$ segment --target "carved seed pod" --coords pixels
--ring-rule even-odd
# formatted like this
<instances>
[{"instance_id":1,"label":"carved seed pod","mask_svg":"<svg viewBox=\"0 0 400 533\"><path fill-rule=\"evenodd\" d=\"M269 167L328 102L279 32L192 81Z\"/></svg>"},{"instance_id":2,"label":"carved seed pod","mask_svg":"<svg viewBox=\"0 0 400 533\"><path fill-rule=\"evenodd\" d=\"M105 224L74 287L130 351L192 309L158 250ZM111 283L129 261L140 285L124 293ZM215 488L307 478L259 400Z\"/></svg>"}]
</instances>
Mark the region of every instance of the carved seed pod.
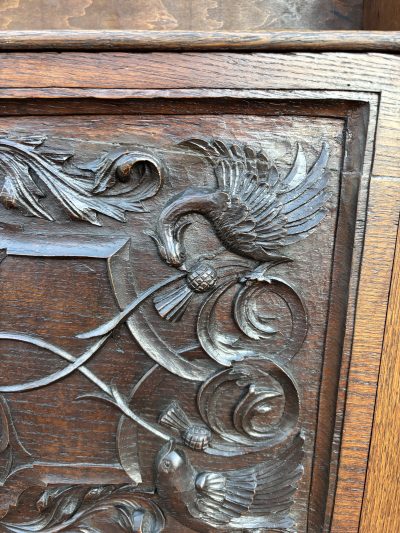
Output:
<instances>
[{"instance_id":1,"label":"carved seed pod","mask_svg":"<svg viewBox=\"0 0 400 533\"><path fill-rule=\"evenodd\" d=\"M184 444L194 450L201 451L208 447L212 437L211 432L207 427L198 425L192 425L183 432L182 437Z\"/></svg>"}]
</instances>

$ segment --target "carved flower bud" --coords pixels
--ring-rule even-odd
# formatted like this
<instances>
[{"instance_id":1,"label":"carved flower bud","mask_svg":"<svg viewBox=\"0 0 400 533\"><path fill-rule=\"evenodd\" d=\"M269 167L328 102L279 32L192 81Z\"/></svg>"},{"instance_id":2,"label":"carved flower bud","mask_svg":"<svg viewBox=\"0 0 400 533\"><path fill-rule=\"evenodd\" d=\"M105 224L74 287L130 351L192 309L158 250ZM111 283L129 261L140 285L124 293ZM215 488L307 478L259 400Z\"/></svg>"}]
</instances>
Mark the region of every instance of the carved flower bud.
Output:
<instances>
[{"instance_id":1,"label":"carved flower bud","mask_svg":"<svg viewBox=\"0 0 400 533\"><path fill-rule=\"evenodd\" d=\"M211 266L206 263L200 263L194 267L194 270L188 274L187 279L187 283L190 288L195 292L205 292L209 290L214 287L217 281L218 277L217 271Z\"/></svg>"},{"instance_id":2,"label":"carved flower bud","mask_svg":"<svg viewBox=\"0 0 400 533\"><path fill-rule=\"evenodd\" d=\"M212 437L211 432L207 427L199 425L192 425L183 432L182 437L184 444L194 450L201 451L208 447Z\"/></svg>"}]
</instances>

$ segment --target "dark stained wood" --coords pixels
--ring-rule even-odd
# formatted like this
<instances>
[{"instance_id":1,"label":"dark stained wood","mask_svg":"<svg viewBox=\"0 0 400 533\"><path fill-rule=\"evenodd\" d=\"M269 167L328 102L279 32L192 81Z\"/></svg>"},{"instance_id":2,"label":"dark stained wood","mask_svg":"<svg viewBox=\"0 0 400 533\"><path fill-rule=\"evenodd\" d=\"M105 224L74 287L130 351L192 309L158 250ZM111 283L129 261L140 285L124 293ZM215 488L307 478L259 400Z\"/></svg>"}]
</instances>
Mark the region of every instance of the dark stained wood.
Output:
<instances>
[{"instance_id":1,"label":"dark stained wood","mask_svg":"<svg viewBox=\"0 0 400 533\"><path fill-rule=\"evenodd\" d=\"M61 29L82 30L91 29L122 30L191 31L263 31L271 29L360 29L362 22L362 0L309 0L305 3L301 0L248 0L244 3L240 0L206 0L202 2L195 0L69 0L64 2L49 0L5 0L0 5L0 30L34 30Z\"/></svg>"},{"instance_id":2,"label":"dark stained wood","mask_svg":"<svg viewBox=\"0 0 400 533\"><path fill-rule=\"evenodd\" d=\"M387 31L396 31L400 30L400 3L396 0L364 0L363 15L363 29L369 29Z\"/></svg>"},{"instance_id":3,"label":"dark stained wood","mask_svg":"<svg viewBox=\"0 0 400 533\"><path fill-rule=\"evenodd\" d=\"M377 54L368 55L358 54L287 54L284 63L280 54L237 54L217 53L211 54L203 53L198 55L194 64L192 54L155 53L151 54L104 53L93 54L86 53L56 53L32 54L15 53L0 55L2 70L0 88L45 88L41 95L54 94L55 87L98 89L100 70L102 88L143 89L142 96L152 98L156 95L155 89L169 89L163 96L181 95L187 97L191 92L171 92L172 89L184 90L190 87L202 90L203 97L210 90L233 89L262 89L347 90L381 93L381 106L378 136L380 148L374 160L374 175L400 177L400 168L397 161L400 132L393 118L398 112L398 102L396 98L400 77L400 57ZM388 80L384 85L381 81L382 71L387 72ZM341 76L335 75L338 68ZM235 93L231 92L229 97L234 97Z\"/></svg>"},{"instance_id":4,"label":"dark stained wood","mask_svg":"<svg viewBox=\"0 0 400 533\"><path fill-rule=\"evenodd\" d=\"M78 355L94 341L86 332L100 326L92 335L116 331L90 363L66 378L35 391L6 393L15 427L1 435L1 451L14 450L19 464L29 463L23 444L34 457L35 466L9 479L0 499L4 512L26 484L127 484L136 475L134 456L138 450L144 488L156 488L160 505L170 517L166 532L209 531L182 503L198 504L181 484L171 499L171 488L178 480L164 473L177 458L172 445L160 450L164 432L172 431L194 469L187 468L183 475L225 471L227 464L238 473L226 479L241 493L242 469L254 464L254 488L262 493L264 468L272 468L268 450L223 459L206 454L210 436L201 420L213 429L213 439L220 430L211 417L216 408L222 427L232 419L223 410L238 398L230 390L221 392L207 372L218 372L218 379L225 379L234 353L228 347L234 333L228 291L221 305L205 307L198 332L209 358L196 345L197 305L219 279L213 256L199 265L194 259L224 245L232 261L251 261L262 252L250 243L246 224L229 233L239 217L229 217L235 202L217 191L222 182L217 159L240 169L242 164L260 175L266 172L259 148L276 161L281 181L295 165L297 142L302 143L308 168L326 156L323 141L330 145L327 172L331 196L319 196L330 209L308 237L279 251L295 261L276 265L268 285L287 305L278 304L277 323L282 327L295 316L293 339L282 337L283 353L272 350L274 336L264 339L262 349L253 343L257 356L265 355L265 344L272 360L259 368L244 366L254 382L270 371L274 388L288 397L286 411L278 399L267 416L278 418L284 412L284 432L293 461L285 466L282 441L277 444L275 460L281 474L299 485L291 512L301 532L327 530L333 514L332 532L357 532L364 488L387 303L399 214L399 57L382 54L208 54L52 53L1 53L0 131L13 137L0 142L0 154L11 153L15 166L3 159L9 181L19 176L19 188L4 187L0 240L10 251L0 255L5 306L1 309L1 329L36 334ZM45 495L43 486L29 489L6 519L19 523L37 516L48 504L70 509L92 500L99 509L93 519L103 533L124 530L120 501L114 494L77 487ZM2 340L5 385L39 378L64 368L50 351ZM118 209L110 209L108 218L98 215L103 227L95 226L95 213L103 212L108 192L116 193L143 176L164 182L160 190L155 185L143 200L144 212L128 211L125 225ZM80 393L94 392L93 374L129 398L132 386L148 370L130 407L149 421L150 429L120 416L117 408L92 397L74 401ZM174 274L183 276L173 295L165 289L138 314L133 306L128 330L116 326L128 316L118 313L153 285ZM156 510L125 489L124 501L138 531L145 518L163 522ZM315 203L313 212L301 214L312 225L322 213L322 205ZM88 196L70 188L78 169ZM213 327L224 326L224 347L213 341ZM301 294L308 312L308 336L304 339L302 311ZM237 316L241 316L240 301L253 313L245 292L238 299ZM179 223L188 215L193 223L182 236ZM207 475L198 477L198 489L209 491ZM304 459L301 455L302 439L294 439L299 428L304 432ZM195 397L201 381L205 390L195 407ZM251 274L262 279L267 273L260 268ZM290 363L293 341L299 352ZM126 400L117 395L114 402L121 408ZM85 512L82 527L93 526ZM105 387L103 392L110 401L113 389ZM43 187L47 197L42 200L36 186ZM213 524L215 510L203 517ZM2 428L9 415L3 405ZM3 455L2 472L7 471L7 455ZM291 385L293 378L299 383L297 394ZM160 364L149 372L153 359ZM22 216L21 206L33 216ZM300 479L300 461L306 470ZM132 238L131 256L126 242ZM65 205L65 189L71 202ZM48 136L43 144L37 135ZM187 294L192 306L185 307Z\"/></svg>"},{"instance_id":5,"label":"dark stained wood","mask_svg":"<svg viewBox=\"0 0 400 533\"><path fill-rule=\"evenodd\" d=\"M179 181L185 180L184 183L186 185L185 174L182 170L182 163L178 166L180 160L178 147L169 148L171 143L171 138L176 139L177 137L185 139L187 137L196 133L196 127L198 132L204 135L211 131L216 136L220 130L221 134L228 125L235 132L236 138L242 136L243 139L250 139L254 142L264 142L264 134L259 133L265 129L274 131L275 129L280 131L280 137L283 141L285 137L284 131L290 131L290 136L294 139L293 135L300 140L304 129L305 124L307 121L310 138L309 142L311 146L320 142L319 137L320 134L319 129L323 127L325 134L331 145L332 154L329 166L331 172L335 177L332 186L336 192L338 185L338 167L340 167L342 146L341 145L344 120L332 119L329 115L336 114L339 118L341 113L346 110L346 107L338 106L336 111L330 110L324 110L323 105L319 112L329 116L324 119L324 115L319 119L315 118L316 110L314 107L314 119L316 122L314 127L310 129L310 120L300 117L290 120L275 114L270 119L268 116L268 107L265 105L263 110L259 104L255 108L255 110L262 110L263 114L257 117L253 116L247 118L243 116L237 116L239 108L236 108L234 113L230 115L209 116L205 115L196 126L196 124L191 116L186 114L184 115L168 116L152 115L149 118L144 115L137 115L130 119L128 115L124 116L124 126L122 129L119 125L121 120L120 116L115 117L106 115L101 118L98 116L84 117L79 115L66 117L65 118L50 116L45 119L42 117L16 117L10 118L5 117L2 121L2 128L9 131L17 126L19 130L27 128L32 128L37 131L40 129L42 133L46 133L53 142L61 136L60 143L62 140L62 136L67 134L71 138L72 132L74 132L75 140L76 152L78 152L77 148L81 145L81 140L85 139L90 142L91 151L93 151L97 141L103 137L103 141L108 139L108 132L113 131L113 143L116 143L117 139L125 143L130 139L136 139L136 142L141 139L146 139L147 134L152 136L152 142L154 147L163 147L163 156L166 161L175 161L173 168L176 170L172 173L177 176L172 185L171 183L164 193L166 200L172 194L177 192L183 185L179 186ZM86 408L81 407L71 400L78 394L77 389L82 389L83 394L87 389L82 387L82 379L80 375L77 384L71 375L72 384L68 388L68 395L72 395L66 397L51 385L47 389L48 394L54 396L53 400L47 396L43 397L42 393L32 393L33 395L25 393L28 402L35 401L31 398L37 398L36 403L38 404L36 414L39 420L43 420L45 424L57 423L57 415L54 415L53 410L57 413L62 410L62 402L65 401L71 406L70 410L67 410L64 415L60 416L60 421L57 425L60 429L60 435L56 434L54 440L49 447L44 445L39 447L40 439L37 439L37 443L32 443L32 438L29 410L25 408L24 412L27 411L27 419L24 415L19 418L19 436L22 442L24 442L34 454L35 458L40 459L44 456L53 462L56 462L57 454L61 455L63 460L66 459L64 453L68 458L68 462L74 463L77 455L86 461L84 463L92 462L94 467L100 460L97 454L105 444L101 437L103 435L96 436L93 430L93 426L89 423L92 421L90 407L91 403L87 404L90 421L86 423L88 429L88 433L91 437L91 441L90 445L86 445L87 433L80 430L80 425L75 423L77 417L76 410L80 409L80 417L81 423L84 423L86 412ZM41 298L34 293L33 300L33 306L36 301L39 310L45 306L43 299L46 299L47 294L44 290L45 282L51 282L51 275L53 275L59 280L57 284L53 283L56 289L53 290L54 304L57 310L60 306L64 312L68 310L67 314L56 315L54 319L54 325L66 321L68 326L65 331L61 330L62 337L65 341L64 347L68 348L67 344L67 340L76 330L76 322L73 315L71 316L73 309L80 309L84 307L83 303L84 299L92 296L86 292L91 287L90 276L84 273L89 269L94 270L90 262L81 259L82 277L82 283L85 283L86 291L82 290L81 284L77 283L75 289L79 295L79 299L70 291L66 281L68 278L67 272L68 272L67 266L63 266L66 274L61 277L57 268L57 263L53 264L53 259L39 259L44 269L42 276L38 273L33 276L29 267L18 261L18 257L10 263L8 258L3 261L3 265L6 269L8 261L10 268L9 274L16 284L22 285L22 281L18 283L15 278L17 269L14 263L19 264L22 277L25 274L29 280L35 277L35 287L37 287L38 293ZM301 355L299 354L298 362L291 367L292 371L296 375L298 380L307 379L307 390L303 397L304 411L310 413L310 420L304 417L304 422L305 426L309 432L314 432L313 427L312 420L316 416L311 413L315 413L316 399L319 383L317 378L311 388L308 376L304 373L309 364L317 369L320 367L320 358L318 355L322 341L324 329L324 316L327 303L327 298L324 299L320 291L317 298L321 303L320 307L316 306L316 302L308 302L310 314L312 308L314 331L314 335L307 340ZM135 246L140 250L144 250L147 257L146 265L146 269L134 269L134 274L140 276L139 283L147 286L158 280L160 276L160 269L166 269L161 260L157 258L156 252L155 248L151 246L151 242L148 236L140 237L142 232L138 232L138 223L143 224L143 215L139 213L138 217L134 215L135 226L121 227L118 223L112 224L112 235L115 240L115 231L128 232L135 235L134 238ZM168 398L170 401L176 397L173 391L176 389L176 377L170 376L164 372L164 374L161 374L162 380L160 386L164 392L158 396L154 394L149 394L143 393L143 400L146 400L143 407L152 419L156 419L161 410L165 410L168 405L164 398ZM19 320L20 314L18 314L18 327L23 331L34 330L35 319L32 324L31 317L38 315L38 312L35 313L34 308L25 308L27 298L25 293L20 292L12 298L13 304L10 309L7 308L3 310L10 319L11 324L16 319L17 315L15 308L13 309L14 304L19 311L20 307L22 317L26 317L26 321ZM124 375L124 380L129 379L127 373L124 368L124 364L118 365L115 358L102 352L96 359L95 364L90 365L93 370L105 380L110 380L110 367L102 368L98 365L104 356L106 360L110 360L110 364L112 364L112 378L115 384L119 383L117 388L121 388L121 381L118 376L121 370ZM141 461L148 465L146 474L145 483L151 484L151 467L154 460L153 451L160 447L159 442L153 442L150 453L150 439L147 432L139 437L139 442L143 442L147 441L146 449L147 453L142 452ZM315 264L322 248L331 249L333 241L332 235L335 227L335 217L331 217L327 227L330 237L326 238L328 233L317 235L316 233L314 238L318 238L318 245L313 247L309 252L315 255ZM170 338L178 332L182 335L186 335L190 331L189 326L194 318L190 312L185 321L183 327L179 323L175 326L166 321L162 323L163 327L163 335L167 335ZM36 317L43 323L43 328L36 329L36 333L51 339L56 343L57 333L55 332L53 337L47 328L53 321L54 308L49 305L48 314L44 316L40 315ZM136 351L128 348L123 345L119 336L115 339L120 346L121 356L129 356L132 360L132 370L140 371L139 370L145 371L147 369L142 367L141 357L138 359ZM166 511L173 512L177 503L168 499L168 482L161 477L157 484L160 493L165 500L164 504ZM288 430L291 437L297 428L296 402L296 395L293 391L293 389L289 389L289 392L292 396L292 400L288 404L292 404L292 408L290 408L287 414L290 421L293 417L293 422L289 422ZM28 225L25 221L21 219L19 223L25 227L27 232L31 234L31 239L34 245L35 239L35 227L42 228L42 232L46 228L51 232L53 226L50 223L50 226L44 222L38 221L39 226L36 226L36 222L33 218ZM325 261L322 269L315 270L315 279L321 280L321 283L317 283L318 286L324 285L324 293L326 297L328 293L329 276L325 275L322 279L322 271L330 272L330 262ZM221 458L218 464L218 458L214 458L214 460L208 461L207 458L200 456L191 457L199 469L199 461L202 468L211 468L222 467ZM307 463L307 475L303 477L301 492L303 498L308 494L307 486L310 473L310 463L312 458L310 454L312 445L311 438L307 443L308 456ZM295 468L301 456L300 449L301 439L295 441L293 452L297 458L294 466L294 470L288 469L288 475L292 480L299 476L299 471ZM305 280L305 270L307 267L307 261L304 259L298 261L297 272L293 281L297 281L298 285L301 279ZM190 402L193 394L187 386L184 389L186 394L182 394L180 401L186 401L185 409L187 409L191 416L194 416L193 408L190 408ZM66 233L72 239L71 229L75 234L77 230L76 226L68 228L68 224L62 231L60 226L56 227L59 234L58 240ZM254 462L251 457L243 457L243 460L239 456L235 460L235 464L238 468L243 467ZM160 216L160 221L161 225L158 229L158 238L163 239L163 229L167 223L165 219L167 211L163 210ZM289 168L292 163L288 156L284 156L285 151L283 150L282 141L280 141L271 146L271 150L274 145L276 150L280 150L275 154L282 153L281 157L285 157L285 161L289 164ZM8 370L9 382L12 383L16 378L18 372L18 383L23 377L17 366L14 370ZM298 504L296 515L300 523L304 524L305 519L306 507ZM92 304L97 305L108 312L112 317L113 311L112 306L107 306L107 303L99 302L92 297ZM101 313L96 313L91 309L85 309L85 314L87 313L91 321L96 317L101 324L103 320ZM16 391L11 398L13 411L18 411L19 407L19 395ZM60 209L58 196L56 195L52 213L58 219L60 215ZM297 298L294 301L295 309L291 312L295 316L301 316L302 308ZM60 295L59 290L66 290L68 294L68 298L71 298L74 303L74 307L64 305L66 295ZM19 239L15 233L11 236L10 253L17 246ZM194 241L190 239L186 241L189 257L194 254L195 250L193 247ZM194 269L190 278L191 287L196 291L198 286L195 283L195 276L196 270ZM109 432L110 434L107 439L107 444L112 445L112 434L108 425L104 424L104 432ZM75 260L73 264L67 263L68 266L74 270L77 269L77 275L80 275L79 265L79 261ZM151 211L145 215L148 221L150 230L153 226L152 222L154 214ZM115 277L113 281L114 286L118 287L121 283L121 275L113 274ZM61 446L58 437L62 437L62 431L68 431L68 439L64 439L63 446ZM189 516L183 516L178 518L185 523L193 524L193 519ZM18 148L20 154L24 149L18 145L18 137L10 147L12 149ZM60 479L60 471L53 467L52 475L53 479ZM210 236L206 239L204 235L203 241L203 245L209 248L211 244L210 240ZM46 248L43 249L43 242L40 253L52 255L49 242L48 247L49 251L46 252ZM298 334L300 337L300 346L304 335L303 331L304 327L300 323L300 331ZM188 362L184 360L180 362L180 372L186 368ZM113 456L108 456L104 451L103 458L107 463L112 461ZM36 356L37 360L44 356L40 351L38 355L34 350L30 357ZM44 430L41 424L38 429L33 430L35 437L38 431L39 435ZM96 417L93 412L93 418L101 417L102 420L104 416L101 411L96 411ZM29 261L35 273L35 258L29 258ZM101 235L105 235L109 227L108 223L101 230ZM5 320L3 322L6 329L12 329L12 325ZM42 364L32 370L37 371L40 377L42 369ZM263 467L262 456L257 456L257 459L260 464L261 472ZM278 281L276 281L279 287L275 290L282 290L285 286ZM245 256L252 251L245 249L241 251L240 247L239 252L244 253ZM277 463L281 471L284 467L284 462L281 461ZM29 357L24 350L19 353L24 356L27 361ZM82 246L82 254L88 253L88 249L86 244L86 248ZM154 398L155 406L150 406L149 398ZM92 229L92 238L96 244L96 234ZM84 238L85 234L89 229L85 227L81 230L85 232L80 238ZM86 329L86 322L82 319L82 330ZM25 152L26 157L25 161L29 163L29 153ZM183 151L182 156L187 159L190 156ZM321 339L318 343L316 333L317 329L319 332L319 338ZM13 349L11 341L7 346L9 350ZM81 446L85 446L84 455L80 450ZM40 177L40 170L36 166L36 173ZM168 364L174 364L174 360L172 356ZM15 211L13 219L18 218L18 213ZM208 102L208 111L209 113L212 105ZM46 359L43 357L43 368L46 364ZM126 297L126 291L121 291L125 299ZM326 157L326 152L322 152L321 157ZM290 296L290 289L286 286L286 290ZM64 383L60 382L59 386L63 389ZM144 333L137 333L138 339ZM28 376L31 378L37 377L37 374ZM46 432L52 430L46 425ZM57 243L57 235L52 240ZM109 450L107 446L107 452L112 452L112 446ZM360 125L357 125L357 127L361 135ZM185 386L181 379L181 388ZM257 373L252 379L257 380ZM47 409L47 416L42 412ZM104 291L96 290L103 295ZM77 247L77 245L71 254L73 255ZM297 339L296 344L298 350L299 346ZM35 206L31 201L31 205L34 209ZM6 296L11 289L7 289ZM67 470L68 475L71 476L70 471ZM305 360L309 361L306 367ZM137 239L139 238L142 242L142 245ZM188 439L184 433L183 438ZM57 182L57 177L56 175L54 181ZM285 356L290 355L285 351ZM212 383L207 387L212 388ZM54 398L59 398L56 403ZM64 141L64 149L67 148ZM41 180L45 179L45 176L42 176ZM141 258L139 254L138 258L139 262ZM29 292L29 284L26 288ZM158 312L162 313L162 307ZM289 344L285 347L289 350ZM175 353L175 359L179 358ZM20 521L23 515L19 515ZM64 174L57 173L62 177ZM142 332L143 328L137 330ZM296 136L295 131L299 131ZM347 227L347 222L343 222ZM74 343L78 343L77 338ZM24 379L28 378L24 374ZM93 408L97 408L95 403ZM334 409L334 404L330 406ZM307 281L310 285L311 280ZM109 349L113 350L112 345ZM136 378L131 381L134 383ZM39 146L39 155L41 149ZM164 494L167 489L167 495ZM69 424L73 425L72 429ZM99 121L102 121L101 126ZM154 135L158 136L155 139ZM10 215L14 214L11 211ZM216 246L214 241L213 246ZM164 296L167 300L167 295ZM225 320L221 319L222 323ZM18 359L14 358L15 362ZM205 193L203 191L203 198ZM161 204L162 207L164 199ZM199 245L197 240L197 247ZM57 404L59 400L61 403ZM107 471L102 474L105 475ZM116 475L115 471L114 480ZM224 120L221 120L222 116ZM37 162L37 158L34 160ZM15 200L18 202L18 198ZM229 221L227 223L229 227ZM77 318L79 320L79 314ZM216 355L214 357L220 357ZM285 432L282 434L285 436ZM100 405L98 408L101 409ZM176 359L175 364L177 363Z\"/></svg>"},{"instance_id":6,"label":"dark stained wood","mask_svg":"<svg viewBox=\"0 0 400 533\"><path fill-rule=\"evenodd\" d=\"M230 33L226 31L211 32L207 30L203 31L88 31L84 30L76 31L69 30L49 31L14 31L0 32L0 50L16 51L25 50L92 51L110 51L114 50L125 51L229 51L301 51L305 50L326 51L370 51L395 52L400 50L400 32L358 31L318 31L296 30L266 31L258 33L244 32L242 28L240 32Z\"/></svg>"}]
</instances>

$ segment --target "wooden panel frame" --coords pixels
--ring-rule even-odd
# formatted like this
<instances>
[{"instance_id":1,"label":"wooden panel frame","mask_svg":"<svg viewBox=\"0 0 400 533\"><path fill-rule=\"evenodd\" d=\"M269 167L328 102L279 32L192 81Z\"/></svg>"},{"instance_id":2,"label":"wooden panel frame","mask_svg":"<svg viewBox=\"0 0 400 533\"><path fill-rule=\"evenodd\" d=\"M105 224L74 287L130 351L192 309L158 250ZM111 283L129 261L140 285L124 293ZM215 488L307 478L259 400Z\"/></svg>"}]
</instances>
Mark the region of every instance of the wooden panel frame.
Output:
<instances>
[{"instance_id":1,"label":"wooden panel frame","mask_svg":"<svg viewBox=\"0 0 400 533\"><path fill-rule=\"evenodd\" d=\"M400 233L398 232L392 281L381 365L376 407L368 468L368 472L360 530L364 533L373 533L377 531L396 531L400 528L399 505L399 492L398 487L400 471L400 464L398 458L398 450L400 391L399 379L400 373L400 356L399 352L400 330L399 326L400 318Z\"/></svg>"},{"instance_id":2,"label":"wooden panel frame","mask_svg":"<svg viewBox=\"0 0 400 533\"><path fill-rule=\"evenodd\" d=\"M400 31L372 31L379 28L371 27L369 31L339 30L310 31L304 30L286 30L255 32L199 31L153 31L87 30L71 31L73 30L9 31L0 32L0 50L7 51L130 51L176 51L180 52L201 51L259 52L284 51L304 51L308 50L321 51L353 51L398 52L400 48Z\"/></svg>"},{"instance_id":3,"label":"wooden panel frame","mask_svg":"<svg viewBox=\"0 0 400 533\"><path fill-rule=\"evenodd\" d=\"M303 90L368 92L376 95L380 102L376 135L375 154L371 180L366 233L358 294L350 370L349 375L344 369L339 389L347 388L346 408L339 463L338 480L331 531L352 533L358 531L375 403L375 399L397 229L400 199L400 172L399 157L400 135L400 58L381 54L298 54L288 55L270 54L240 55L225 53L188 54L68 53L13 53L0 55L3 76L0 81L0 97L7 99L42 97L53 98L80 96L115 98L145 94L151 97L162 88L164 95L170 97L187 89L218 90L242 89L253 91L261 89L272 90L299 91ZM98 72L102 73L102 88L98 87Z\"/></svg>"},{"instance_id":4,"label":"wooden panel frame","mask_svg":"<svg viewBox=\"0 0 400 533\"><path fill-rule=\"evenodd\" d=\"M26 89L22 91L3 91L2 116L67 115L100 113L105 114L158 114L161 108L164 115L195 115L224 113L278 116L283 113L293 116L309 115L313 117L337 118L343 120L345 125L345 150L347 154L341 173L342 182L338 226L346 229L337 233L331 291L341 293L341 299L332 298L329 308L329 326L325 341L325 359L320 400L321 415L318 420L318 434L315 446L315 457L310 498L309 528L314 531L322 528L326 509L326 525L329 526L337 471L338 446L343 420L344 394L338 395L338 380L341 363L344 376L348 373L350 348L354 324L354 306L361 253L361 242L365 227L365 208L379 101L377 94L348 91L285 91L269 90L179 89L172 91L156 90L150 92L137 90L134 99L129 97L129 92L110 90L106 93L110 99L106 99L101 90L97 93L99 97L94 104L86 97L94 95L93 91L70 93L56 89L49 97L46 91ZM24 239L18 238L18 245L12 242L13 235L0 240L0 247L7 246L8 255L65 255L59 241L66 242L65 235L50 234L57 248L29 246L29 228ZM41 478L50 475L59 475L60 469L55 462L40 471ZM357 200L360 207L357 225L353 222ZM68 249L75 257L78 249L69 243ZM323 472L333 457L331 468L320 477L317 472ZM61 475L74 474L64 467ZM350 297L350 309L347 313L348 293ZM353 249L354 231L358 236ZM64 98L57 98L57 93L64 94ZM86 241L84 255L89 248ZM98 477L98 483L107 481ZM342 336L346 339L342 348ZM24 100L16 99L23 94ZM365 161L361 161L365 150ZM121 482L125 479L122 473Z\"/></svg>"}]
</instances>

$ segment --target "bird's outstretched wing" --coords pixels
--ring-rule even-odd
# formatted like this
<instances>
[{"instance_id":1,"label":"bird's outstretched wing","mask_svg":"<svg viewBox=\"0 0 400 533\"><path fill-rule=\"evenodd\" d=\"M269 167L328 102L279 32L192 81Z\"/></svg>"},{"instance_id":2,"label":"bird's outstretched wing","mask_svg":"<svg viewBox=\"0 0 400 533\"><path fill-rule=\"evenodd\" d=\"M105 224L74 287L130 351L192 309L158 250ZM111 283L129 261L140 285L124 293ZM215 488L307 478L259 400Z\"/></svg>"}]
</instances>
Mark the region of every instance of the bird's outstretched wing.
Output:
<instances>
[{"instance_id":1,"label":"bird's outstretched wing","mask_svg":"<svg viewBox=\"0 0 400 533\"><path fill-rule=\"evenodd\" d=\"M307 170L307 164L304 152L300 143L292 167L286 176L281 176L276 167L262 151L257 151L246 145L227 144L219 140L204 140L192 139L181 144L206 155L213 165L219 188L229 196L229 208L219 214L218 221L222 233L241 251L259 259L268 258L268 252L293 243L305 237L319 224L326 214L325 205L328 198L326 166L329 156L329 145L323 141L320 154L311 169Z\"/></svg>"},{"instance_id":2,"label":"bird's outstretched wing","mask_svg":"<svg viewBox=\"0 0 400 533\"><path fill-rule=\"evenodd\" d=\"M294 440L291 446L279 455L253 467L233 471L219 472L207 472L199 474L196 479L196 486L198 493L197 510L215 524L228 524L233 527L239 527L247 523L258 524L265 524L267 519L271 524L275 524L280 527L288 527L292 520L286 515L293 502L293 495L297 489L297 483L303 472L303 468L301 464L303 453L303 439L299 434Z\"/></svg>"}]
</instances>

